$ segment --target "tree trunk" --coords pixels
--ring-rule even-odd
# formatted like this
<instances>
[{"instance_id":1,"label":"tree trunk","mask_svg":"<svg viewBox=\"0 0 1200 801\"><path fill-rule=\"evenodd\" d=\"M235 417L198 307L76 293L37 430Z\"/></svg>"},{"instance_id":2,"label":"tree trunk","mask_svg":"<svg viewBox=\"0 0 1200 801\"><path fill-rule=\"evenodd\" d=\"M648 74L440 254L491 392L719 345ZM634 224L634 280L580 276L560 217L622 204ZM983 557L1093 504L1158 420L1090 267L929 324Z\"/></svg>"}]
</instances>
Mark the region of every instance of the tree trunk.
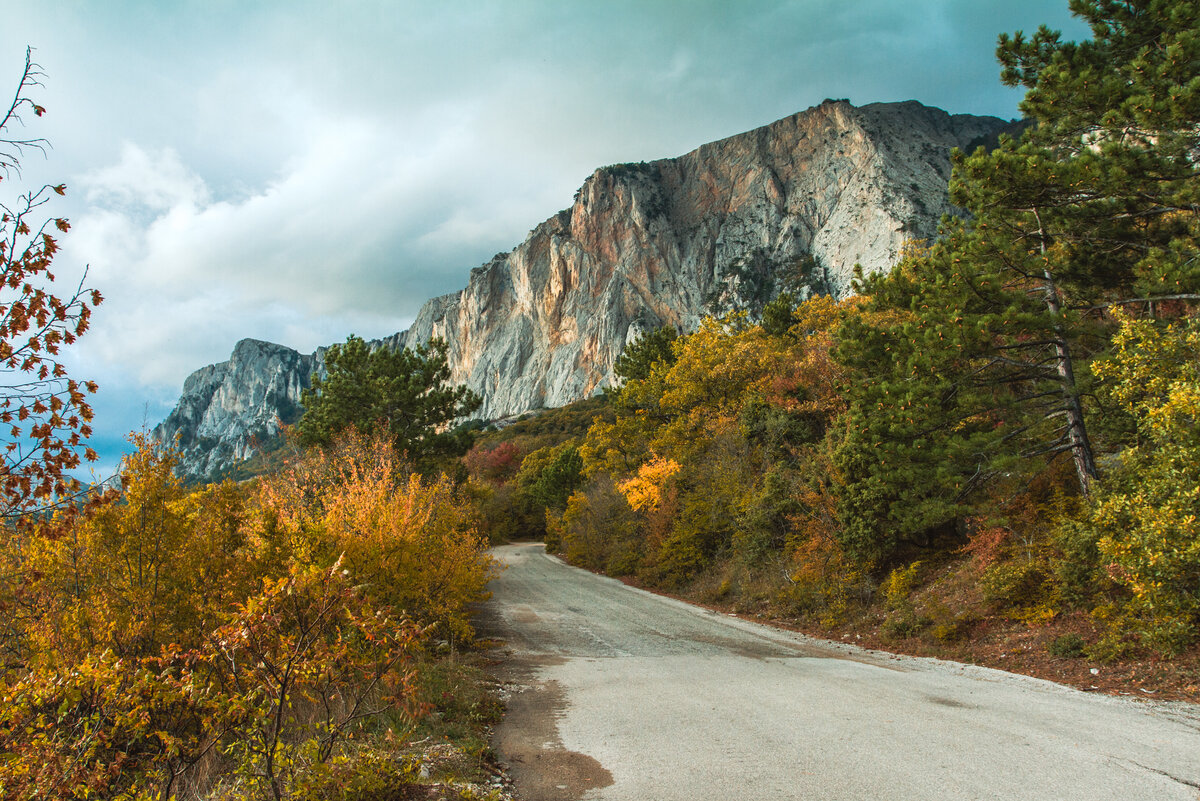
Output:
<instances>
[{"instance_id":1,"label":"tree trunk","mask_svg":"<svg viewBox=\"0 0 1200 801\"><path fill-rule=\"evenodd\" d=\"M1096 467L1073 369L1071 352L1057 319L1060 312L1058 293L1050 272L1046 271L1044 275L1047 282L1046 305L1054 318L1056 369L1062 385L1067 421L1067 435L1082 493L1086 498L1091 495L1092 485L1097 476Z\"/></svg>"},{"instance_id":2,"label":"tree trunk","mask_svg":"<svg viewBox=\"0 0 1200 801\"><path fill-rule=\"evenodd\" d=\"M1080 489L1084 497L1090 497L1093 484L1098 475L1073 368L1072 354L1061 323L1061 302L1054 278L1048 266L1043 266L1043 275L1045 282L1045 303L1053 321L1056 366L1063 392L1067 422L1067 437L1075 466ZM1046 257L1046 238L1037 209L1033 213L1038 222L1041 254Z\"/></svg>"}]
</instances>

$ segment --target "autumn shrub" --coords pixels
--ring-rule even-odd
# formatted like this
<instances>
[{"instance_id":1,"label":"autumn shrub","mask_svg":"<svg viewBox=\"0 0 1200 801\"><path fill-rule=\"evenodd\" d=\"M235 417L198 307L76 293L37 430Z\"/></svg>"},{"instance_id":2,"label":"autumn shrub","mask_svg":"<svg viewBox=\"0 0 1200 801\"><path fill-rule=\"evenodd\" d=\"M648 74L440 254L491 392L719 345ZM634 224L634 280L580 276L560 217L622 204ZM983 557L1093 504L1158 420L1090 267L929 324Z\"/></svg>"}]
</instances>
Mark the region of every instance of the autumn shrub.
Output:
<instances>
[{"instance_id":1,"label":"autumn shrub","mask_svg":"<svg viewBox=\"0 0 1200 801\"><path fill-rule=\"evenodd\" d=\"M563 520L567 510L560 514L557 514L551 510L544 510L544 526L545 532L542 540L547 553L555 554L562 553L564 549L563 541L566 531ZM568 510L572 502L568 498Z\"/></svg>"},{"instance_id":2,"label":"autumn shrub","mask_svg":"<svg viewBox=\"0 0 1200 801\"><path fill-rule=\"evenodd\" d=\"M724 419L703 449L694 449L691 460L682 462L683 467L674 482L677 498L670 531L659 547L659 561L670 581L679 582L733 550L736 535L751 518L747 511L759 496L757 471L746 442L730 419ZM782 514L776 509L776 519L769 519L770 511L764 516L763 525L787 527ZM774 531L767 536L782 538L784 531Z\"/></svg>"},{"instance_id":3,"label":"autumn shrub","mask_svg":"<svg viewBox=\"0 0 1200 801\"><path fill-rule=\"evenodd\" d=\"M1047 645L1047 650L1051 655L1062 658L1078 658L1085 655L1086 642L1081 635L1072 632L1061 635L1050 641Z\"/></svg>"},{"instance_id":4,"label":"autumn shrub","mask_svg":"<svg viewBox=\"0 0 1200 801\"><path fill-rule=\"evenodd\" d=\"M386 435L367 436L349 432L330 449L309 451L285 470L263 482L259 495L261 532L274 531L270 536L291 543L293 556L303 564L326 565L343 554L347 568L367 585L369 595L380 605L401 609L423 624L437 624L442 638L470 639L470 605L484 597L485 586L493 573L493 562L486 552L487 542L474 528L475 512L446 477L430 481L406 469Z\"/></svg>"},{"instance_id":5,"label":"autumn shrub","mask_svg":"<svg viewBox=\"0 0 1200 801\"><path fill-rule=\"evenodd\" d=\"M493 544L545 537L545 509L532 494L528 475L521 475L521 468L525 457L522 445L541 438L522 437L519 441L505 440L498 442L485 440L478 443L463 458L463 464L469 479L459 485L476 516L476 528ZM534 447L531 453L540 450Z\"/></svg>"},{"instance_id":6,"label":"autumn shrub","mask_svg":"<svg viewBox=\"0 0 1200 801\"><path fill-rule=\"evenodd\" d=\"M1107 573L1098 545L1096 532L1085 520L1085 514L1077 518L1065 518L1055 526L1052 541L1056 551L1052 564L1054 582L1065 605L1076 608L1090 609L1100 602L1113 600L1115 595L1125 595L1125 590Z\"/></svg>"},{"instance_id":7,"label":"autumn shrub","mask_svg":"<svg viewBox=\"0 0 1200 801\"><path fill-rule=\"evenodd\" d=\"M284 472L251 486L224 484L189 491L174 475L174 454L139 435L121 467L120 491L64 523L48 520L50 534L6 529L0 543L5 616L0 713L0 795L17 798L265 797L329 797L329 787L374 787L353 764L361 757L356 736L383 713L412 717L420 711L407 669L416 650L435 630L441 639L470 638L469 605L482 596L492 568L467 501L446 478L427 482L404 468L387 438L353 434L325 451L299 454ZM408 774L388 769L376 778L391 788Z\"/></svg>"},{"instance_id":8,"label":"autumn shrub","mask_svg":"<svg viewBox=\"0 0 1200 801\"><path fill-rule=\"evenodd\" d=\"M642 541L637 518L624 497L610 481L602 478L592 481L571 496L564 511L552 527L561 537L563 551L568 561L613 575L630 575L637 571L642 561Z\"/></svg>"},{"instance_id":9,"label":"autumn shrub","mask_svg":"<svg viewBox=\"0 0 1200 801\"><path fill-rule=\"evenodd\" d=\"M1014 531L1008 526L992 520L967 519L967 544L959 548L959 553L968 554L977 568L986 569L1002 559L1006 552Z\"/></svg>"},{"instance_id":10,"label":"autumn shrub","mask_svg":"<svg viewBox=\"0 0 1200 801\"><path fill-rule=\"evenodd\" d=\"M686 526L674 529L658 543L656 551L651 554L639 572L639 576L647 578L670 589L676 589L698 574L711 561L703 554L703 543L694 530L689 530Z\"/></svg>"},{"instance_id":11,"label":"autumn shrub","mask_svg":"<svg viewBox=\"0 0 1200 801\"><path fill-rule=\"evenodd\" d=\"M822 625L833 626L844 622L855 607L867 603L873 595L873 587L870 577L862 568L847 557L840 544L835 538L813 529L806 536L798 537L789 545L788 560L784 574L787 583L780 592L780 604L793 614L815 617Z\"/></svg>"},{"instance_id":12,"label":"autumn shrub","mask_svg":"<svg viewBox=\"0 0 1200 801\"><path fill-rule=\"evenodd\" d=\"M68 665L8 675L0 708L0 739L4 744L4 759L0 760L0 786L6 798L45 799L132 798L165 797L184 772L220 743L228 727L227 696L213 692L192 659L186 657L122 659L108 649Z\"/></svg>"},{"instance_id":13,"label":"autumn shrub","mask_svg":"<svg viewBox=\"0 0 1200 801\"><path fill-rule=\"evenodd\" d=\"M644 543L636 574L645 581L676 587L694 575L706 562L702 547L694 529L689 529L687 523L681 522L681 502L678 481L682 468L678 462L670 458L655 457L637 469L637 473L616 486L629 508L635 512L644 535Z\"/></svg>"},{"instance_id":14,"label":"autumn shrub","mask_svg":"<svg viewBox=\"0 0 1200 801\"><path fill-rule=\"evenodd\" d=\"M503 441L495 444L477 443L464 455L463 462L471 478L478 480L499 483L504 483L514 477L521 466L522 454L517 444L511 441Z\"/></svg>"},{"instance_id":15,"label":"autumn shrub","mask_svg":"<svg viewBox=\"0 0 1200 801\"><path fill-rule=\"evenodd\" d=\"M170 787L178 776L215 747L229 723L222 715L228 697L210 687L199 651L238 599L257 585L241 528L245 498L230 484L189 493L174 475L174 455L142 435L132 436L136 450L122 461L119 493L104 493L83 514L46 522L46 529L8 533L1 556L12 593L8 597L2 738L8 758L0 761L0 785L13 797L108 797L142 787Z\"/></svg>"},{"instance_id":16,"label":"autumn shrub","mask_svg":"<svg viewBox=\"0 0 1200 801\"><path fill-rule=\"evenodd\" d=\"M886 617L880 628L880 632L886 639L905 639L917 637L935 624L933 618L928 614L909 608L904 608L893 612Z\"/></svg>"},{"instance_id":17,"label":"autumn shrub","mask_svg":"<svg viewBox=\"0 0 1200 801\"><path fill-rule=\"evenodd\" d=\"M892 571L881 585L880 589L889 608L896 609L906 605L917 583L920 570L923 564L919 561L915 561L906 567L897 567Z\"/></svg>"},{"instance_id":18,"label":"autumn shrub","mask_svg":"<svg viewBox=\"0 0 1200 801\"><path fill-rule=\"evenodd\" d=\"M488 541L493 545L512 541L526 537L531 526L527 521L540 511L527 502L513 482L498 484L470 479L458 487L474 515L474 527L487 537Z\"/></svg>"},{"instance_id":19,"label":"autumn shrub","mask_svg":"<svg viewBox=\"0 0 1200 801\"><path fill-rule=\"evenodd\" d=\"M715 603L728 604L729 608L736 613L751 611L776 615L788 612L788 604L781 602L781 595L787 582L784 572L784 562L779 559L756 565L748 565L741 559L732 555L715 561L687 585L687 594L702 603Z\"/></svg>"},{"instance_id":20,"label":"autumn shrub","mask_svg":"<svg viewBox=\"0 0 1200 801\"><path fill-rule=\"evenodd\" d=\"M19 619L25 660L34 664L74 663L87 654L110 649L120 657L156 655L164 644L193 647L236 599L244 598L257 582L253 557L244 536L245 499L241 492L228 483L189 493L174 474L174 454L140 435L131 437L136 450L124 459L120 473L121 494L108 497L65 527L56 520L46 521L54 536L40 530L8 540L3 556L20 585L12 597L12 613Z\"/></svg>"},{"instance_id":21,"label":"autumn shrub","mask_svg":"<svg viewBox=\"0 0 1200 801\"><path fill-rule=\"evenodd\" d=\"M479 477L476 483L475 502L484 531L493 543L518 539L546 539L547 511L561 514L570 495L583 481L583 460L579 449L572 439L535 449L505 469L512 475L509 479L488 478L488 455L476 455L467 464ZM503 441L492 451L515 452L516 446ZM553 543L549 550L557 550L558 545Z\"/></svg>"},{"instance_id":22,"label":"autumn shrub","mask_svg":"<svg viewBox=\"0 0 1200 801\"><path fill-rule=\"evenodd\" d=\"M224 690L229 698L222 711L233 718L236 735L223 743L223 753L232 760L235 775L260 795L282 800L338 756L360 722L397 706L412 706L414 696L407 667L422 636L423 629L403 618L393 618L387 609L373 603L366 590L340 561L327 568L294 565L286 577L266 584L262 592L244 601L226 624L214 632L204 653L213 673L213 683Z\"/></svg>"},{"instance_id":23,"label":"autumn shrub","mask_svg":"<svg viewBox=\"0 0 1200 801\"><path fill-rule=\"evenodd\" d=\"M1082 550L1094 555L1107 578L1124 589L1125 599L1116 599L1106 622L1112 643L1125 643L1124 629L1134 633L1143 644L1167 655L1179 652L1200 637L1200 324L1193 320L1162 323L1119 316L1120 326L1109 358L1095 365L1105 396L1133 417L1138 439L1121 453L1119 462L1105 479L1093 503L1077 524L1069 529Z\"/></svg>"},{"instance_id":24,"label":"autumn shrub","mask_svg":"<svg viewBox=\"0 0 1200 801\"><path fill-rule=\"evenodd\" d=\"M411 757L406 758L395 753L393 748L382 748L365 745L356 749L353 760L336 760L321 766L306 776L300 787L293 788L293 797L298 801L377 801L408 796L412 785L420 782L420 760Z\"/></svg>"},{"instance_id":25,"label":"autumn shrub","mask_svg":"<svg viewBox=\"0 0 1200 801\"><path fill-rule=\"evenodd\" d=\"M975 626L984 618L984 610L973 603L970 596L962 591L961 582L974 574L968 572L965 577L959 570L951 569L932 582L927 590L923 592L919 604L932 621L928 634L936 640L943 643L958 642L967 638Z\"/></svg>"},{"instance_id":26,"label":"autumn shrub","mask_svg":"<svg viewBox=\"0 0 1200 801\"><path fill-rule=\"evenodd\" d=\"M1042 600L1047 589L1047 576L1042 566L1036 562L1026 560L1014 559L995 564L983 572L980 578L980 585L984 599L1003 610L1013 610L1033 605Z\"/></svg>"},{"instance_id":27,"label":"autumn shrub","mask_svg":"<svg viewBox=\"0 0 1200 801\"><path fill-rule=\"evenodd\" d=\"M164 648L162 655L120 658L110 649L86 655L77 663L8 674L0 722L7 759L0 760L0 785L11 798L168 798L185 786L198 793L222 784L247 789L259 797L288 798L320 766L335 760L359 721L392 707L412 708L413 696L405 667L421 634L417 627L370 604L340 563L328 569L293 567L286 578L271 583L245 601L195 649ZM220 767L198 775L196 767L208 757L219 757Z\"/></svg>"}]
</instances>

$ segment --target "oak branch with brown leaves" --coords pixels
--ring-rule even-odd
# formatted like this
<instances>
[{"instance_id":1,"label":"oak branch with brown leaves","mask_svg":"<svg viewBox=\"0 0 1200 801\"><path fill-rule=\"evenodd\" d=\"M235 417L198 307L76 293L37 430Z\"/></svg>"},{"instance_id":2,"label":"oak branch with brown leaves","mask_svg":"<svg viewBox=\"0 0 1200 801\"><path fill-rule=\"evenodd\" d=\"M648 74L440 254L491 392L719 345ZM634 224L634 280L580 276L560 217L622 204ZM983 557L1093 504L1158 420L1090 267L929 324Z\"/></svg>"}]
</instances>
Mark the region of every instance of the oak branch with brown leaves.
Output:
<instances>
[{"instance_id":1,"label":"oak branch with brown leaves","mask_svg":"<svg viewBox=\"0 0 1200 801\"><path fill-rule=\"evenodd\" d=\"M40 84L43 74L27 49L24 69L14 97L0 116L0 433L0 515L12 523L28 518L32 513L69 499L79 487L68 472L80 466L82 458L94 462L97 454L83 443L91 433L92 410L87 397L96 391L96 383L70 378L60 356L62 347L71 345L87 330L93 308L101 302L101 293L83 288L82 281L68 297L54 294L55 276L50 267L59 247L55 237L69 229L68 220L45 215L43 208L56 196L66 193L63 184L18 192L13 200L4 191L7 181L21 177L21 159L31 152L44 154L47 142L39 138L22 138L18 132L24 129L23 113L41 117L46 111L28 96Z\"/></svg>"}]
</instances>

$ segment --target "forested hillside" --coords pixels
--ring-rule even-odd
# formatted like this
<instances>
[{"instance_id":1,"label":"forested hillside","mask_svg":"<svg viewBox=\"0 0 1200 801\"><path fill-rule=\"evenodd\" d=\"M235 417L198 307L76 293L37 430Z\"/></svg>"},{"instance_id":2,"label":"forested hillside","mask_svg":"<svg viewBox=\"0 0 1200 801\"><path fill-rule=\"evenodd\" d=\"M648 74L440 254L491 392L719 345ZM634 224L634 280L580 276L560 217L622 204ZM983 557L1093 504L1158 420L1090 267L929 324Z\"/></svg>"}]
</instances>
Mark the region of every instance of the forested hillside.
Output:
<instances>
[{"instance_id":1,"label":"forested hillside","mask_svg":"<svg viewBox=\"0 0 1200 801\"><path fill-rule=\"evenodd\" d=\"M529 455L507 483L493 468L514 444L481 442L471 458L475 475L495 482L520 512L495 514L496 520L529 519L529 503L545 510L546 543L572 562L700 599L835 628L852 620L875 619L885 637L951 643L982 635L996 619L1053 633L1038 647L1098 661L1195 653L1200 630L1200 348L1198 235L1200 231L1200 10L1184 2L1074 2L1071 7L1092 25L1093 41L1067 44L1050 31L1000 38L1004 82L1028 88L1022 108L1034 123L1020 138L955 156L950 196L972 216L947 220L937 241L912 242L893 272L863 278L849 300L778 298L756 323L742 314L709 320L687 337L665 330L631 345L616 367L624 382L586 432Z\"/></svg>"},{"instance_id":2,"label":"forested hillside","mask_svg":"<svg viewBox=\"0 0 1200 801\"><path fill-rule=\"evenodd\" d=\"M0 796L8 798L497 798L498 791L471 783L487 766L486 726L500 711L460 652L474 644L473 611L495 571L487 543L536 537L571 562L674 594L814 630L958 656L988 642L999 664L1025 670L1033 654L1062 661L1062 676L1104 676L1115 665L1134 687L1167 676L1171 697L1200 698L1200 6L1191 0L1071 0L1094 34L1078 45L1046 30L999 39L1003 81L1026 88L1024 133L954 156L949 198L969 214L945 218L939 237L909 241L891 272L858 275L853 297L787 293L680 333L673 324L635 337L614 362L619 385L600 396L485 430L460 422L485 402L453 380L445 342L407 351L372 349L356 337L330 349L324 372L302 396L306 410L260 476L195 488L181 482L177 452L138 434L115 482L89 489L69 478L90 431L92 382L71 379L57 354L84 332L99 295L54 296L48 271L66 220L26 221L62 185L26 195L22 213L0 217L0 360L10 376L0 416L13 438L0 465L6 508L0 535ZM0 131L0 171L19 173L8 123L40 83L30 63ZM805 284L781 271L778 286Z\"/></svg>"}]
</instances>

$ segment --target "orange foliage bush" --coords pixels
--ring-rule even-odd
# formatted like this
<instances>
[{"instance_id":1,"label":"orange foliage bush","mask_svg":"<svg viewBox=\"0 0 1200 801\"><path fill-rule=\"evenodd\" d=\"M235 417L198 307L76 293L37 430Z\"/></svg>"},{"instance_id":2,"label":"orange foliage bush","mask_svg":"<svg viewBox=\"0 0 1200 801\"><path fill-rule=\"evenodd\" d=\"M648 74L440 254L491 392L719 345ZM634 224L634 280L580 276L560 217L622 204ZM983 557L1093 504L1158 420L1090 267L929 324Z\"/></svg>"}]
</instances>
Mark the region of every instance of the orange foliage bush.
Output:
<instances>
[{"instance_id":1,"label":"orange foliage bush","mask_svg":"<svg viewBox=\"0 0 1200 801\"><path fill-rule=\"evenodd\" d=\"M224 781L255 789L260 797L286 798L304 777L329 761L357 721L388 708L410 708L413 692L404 665L422 632L369 603L338 563L330 569L293 567L286 576L245 601L195 649L165 651L161 656L121 659L108 649L53 670L28 671L3 686L0 726L6 759L0 760L0 786L7 797L32 799L93 798L173 798L183 785L201 794ZM199 763L219 757L226 763L220 771L196 775Z\"/></svg>"},{"instance_id":2,"label":"orange foliage bush","mask_svg":"<svg viewBox=\"0 0 1200 801\"><path fill-rule=\"evenodd\" d=\"M175 457L140 434L130 438L137 450L125 458L121 469L121 495L109 497L81 518L46 521L57 537L13 534L2 556L21 583L12 596L12 614L20 617L19 647L26 662L34 664L78 661L86 654L111 649L119 658L156 655L164 645L191 647L232 603L254 589L255 580L241 529L245 499L231 484L189 493L174 474Z\"/></svg>"},{"instance_id":3,"label":"orange foliage bush","mask_svg":"<svg viewBox=\"0 0 1200 801\"><path fill-rule=\"evenodd\" d=\"M446 639L470 637L468 605L481 598L493 566L472 526L473 514L446 478L426 483L400 463L387 437L351 435L326 451L302 454L282 473L253 486L226 484L189 492L173 474L174 456L141 436L132 438L138 450L123 461L120 494L67 521L49 521L59 536L50 538L7 529L0 541L0 574L6 601L0 669L0 795L16 798L147 798L221 791L220 784L266 797L292 797L337 758L345 738L363 717L412 705L406 662L433 627Z\"/></svg>"}]
</instances>

